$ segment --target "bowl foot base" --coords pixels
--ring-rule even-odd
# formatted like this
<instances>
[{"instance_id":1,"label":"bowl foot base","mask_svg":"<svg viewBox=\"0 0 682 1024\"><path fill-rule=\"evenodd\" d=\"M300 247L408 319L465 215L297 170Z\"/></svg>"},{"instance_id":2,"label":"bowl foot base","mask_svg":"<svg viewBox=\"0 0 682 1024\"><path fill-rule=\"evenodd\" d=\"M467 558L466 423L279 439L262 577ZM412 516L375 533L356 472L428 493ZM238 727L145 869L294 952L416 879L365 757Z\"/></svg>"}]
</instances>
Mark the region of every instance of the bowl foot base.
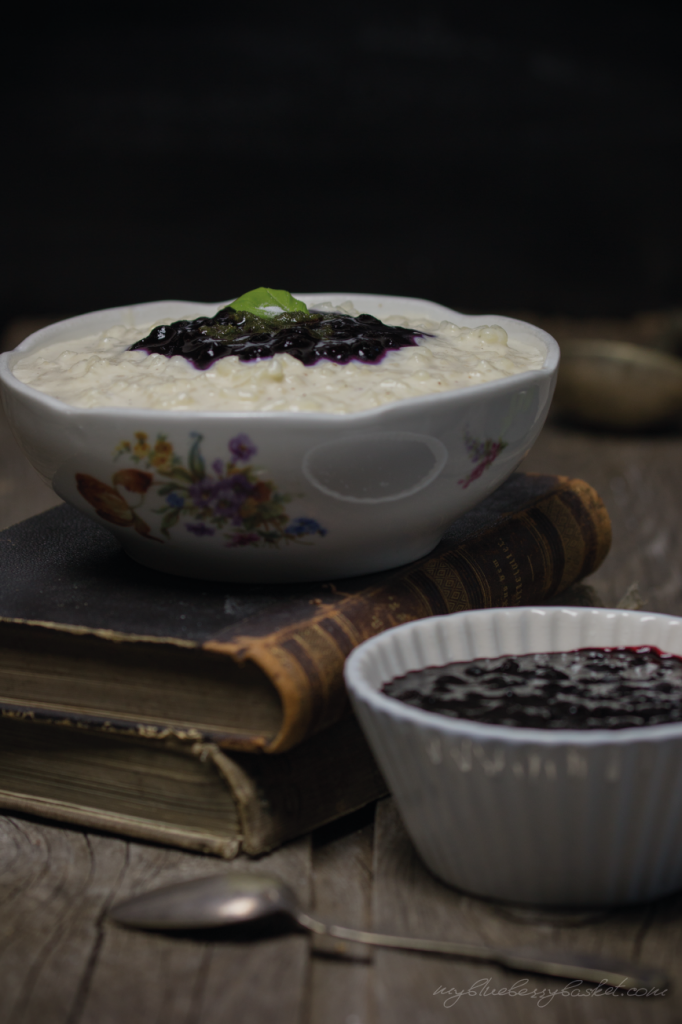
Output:
<instances>
[{"instance_id":1,"label":"bowl foot base","mask_svg":"<svg viewBox=\"0 0 682 1024\"><path fill-rule=\"evenodd\" d=\"M317 582L370 575L403 566L429 554L439 541L438 537L415 543L397 545L386 552L356 551L351 554L334 552L307 557L297 550L287 551L278 550L251 552L238 551L210 552L174 551L167 547L139 541L129 536L123 537L119 535L123 548L132 559L148 568L178 576L230 583L277 584Z\"/></svg>"}]
</instances>

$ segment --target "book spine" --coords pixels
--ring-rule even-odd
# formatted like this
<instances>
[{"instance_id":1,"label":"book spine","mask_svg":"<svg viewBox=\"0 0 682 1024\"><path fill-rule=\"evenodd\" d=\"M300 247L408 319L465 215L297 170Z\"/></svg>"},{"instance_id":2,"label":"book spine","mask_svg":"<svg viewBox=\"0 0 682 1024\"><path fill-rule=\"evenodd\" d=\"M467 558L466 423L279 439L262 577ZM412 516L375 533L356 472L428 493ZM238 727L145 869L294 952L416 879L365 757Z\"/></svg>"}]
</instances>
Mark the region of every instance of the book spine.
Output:
<instances>
[{"instance_id":1,"label":"book spine","mask_svg":"<svg viewBox=\"0 0 682 1024\"><path fill-rule=\"evenodd\" d=\"M611 541L611 527L607 511L594 489L582 481L557 476L555 488L529 508L506 517L492 529L468 543L449 548L444 544L406 571L370 589L321 605L305 624L293 624L270 636L239 636L227 641L215 640L204 645L207 649L219 651L239 661L252 660L267 674L279 692L284 714L278 734L261 748L270 753L282 753L337 720L347 708L342 672L345 658L359 643L392 626L428 616L478 608L530 604L546 600L595 571L608 553Z\"/></svg>"},{"instance_id":2,"label":"book spine","mask_svg":"<svg viewBox=\"0 0 682 1024\"><path fill-rule=\"evenodd\" d=\"M215 744L208 754L214 766L226 781L238 810L242 839L241 852L251 855L262 854L297 836L310 831L388 795L387 787L356 719L349 713L324 732L310 737L302 744L276 757L222 751Z\"/></svg>"}]
</instances>

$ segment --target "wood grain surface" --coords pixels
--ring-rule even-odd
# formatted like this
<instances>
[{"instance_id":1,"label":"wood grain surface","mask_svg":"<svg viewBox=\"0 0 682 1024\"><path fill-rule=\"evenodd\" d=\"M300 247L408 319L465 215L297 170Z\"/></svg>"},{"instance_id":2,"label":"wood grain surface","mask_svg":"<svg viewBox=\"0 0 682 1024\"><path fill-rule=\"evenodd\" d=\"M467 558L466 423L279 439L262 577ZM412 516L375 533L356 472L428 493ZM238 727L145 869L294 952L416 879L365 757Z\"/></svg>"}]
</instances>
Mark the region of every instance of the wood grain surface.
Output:
<instances>
[{"instance_id":1,"label":"wood grain surface","mask_svg":"<svg viewBox=\"0 0 682 1024\"><path fill-rule=\"evenodd\" d=\"M678 964L682 943L682 894L641 907L604 912L556 914L502 906L471 897L439 884L421 865L390 800L380 801L374 818L367 810L255 861L241 857L230 865L215 859L20 817L0 817L0 1016L1 1024L158 1024L427 1024L456 1020L485 1024L534 1021L555 1024L583 1022L669 1024L682 1020L682 986ZM125 897L171 881L244 868L276 872L295 888L303 904L320 917L358 927L511 946L582 950L649 963L667 971L674 986L665 998L498 995L493 992L523 979L500 968L440 957L346 945L341 959L335 946L297 934L164 936L122 930L106 918L107 907ZM682 438L677 435L618 437L549 425L522 468L583 477L599 490L613 519L614 544L607 561L591 580L604 604L615 605L635 582L648 609L682 615ZM57 501L28 467L2 425L0 429L0 524L6 526ZM564 984L537 977L528 979L527 991L561 989ZM453 1006L440 989L469 991Z\"/></svg>"}]
</instances>

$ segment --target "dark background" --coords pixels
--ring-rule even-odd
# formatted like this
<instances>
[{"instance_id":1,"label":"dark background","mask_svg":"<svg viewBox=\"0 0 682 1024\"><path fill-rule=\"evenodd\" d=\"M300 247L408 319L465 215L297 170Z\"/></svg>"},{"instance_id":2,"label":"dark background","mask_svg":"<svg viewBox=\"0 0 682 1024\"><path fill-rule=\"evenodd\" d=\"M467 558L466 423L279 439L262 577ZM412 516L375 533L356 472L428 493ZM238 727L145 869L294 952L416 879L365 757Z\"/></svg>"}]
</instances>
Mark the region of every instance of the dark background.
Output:
<instances>
[{"instance_id":1,"label":"dark background","mask_svg":"<svg viewBox=\"0 0 682 1024\"><path fill-rule=\"evenodd\" d=\"M50 315L159 298L224 299L261 284L301 291L346 290L418 295L464 310L617 315L681 304L679 50L674 15L661 5L635 4L560 7L543 4L414 4L410 15L352 2L297 18L289 8L187 8L175 16L110 5L59 10L46 22L27 12L5 39L6 168L1 316Z\"/></svg>"}]
</instances>

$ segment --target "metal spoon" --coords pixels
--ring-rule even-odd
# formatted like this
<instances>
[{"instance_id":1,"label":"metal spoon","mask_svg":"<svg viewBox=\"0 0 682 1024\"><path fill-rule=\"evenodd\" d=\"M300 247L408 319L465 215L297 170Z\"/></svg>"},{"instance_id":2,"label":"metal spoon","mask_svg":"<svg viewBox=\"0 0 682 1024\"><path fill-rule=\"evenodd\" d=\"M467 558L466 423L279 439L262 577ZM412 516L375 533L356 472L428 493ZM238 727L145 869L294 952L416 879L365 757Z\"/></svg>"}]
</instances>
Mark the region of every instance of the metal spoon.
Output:
<instances>
[{"instance_id":1,"label":"metal spoon","mask_svg":"<svg viewBox=\"0 0 682 1024\"><path fill-rule=\"evenodd\" d=\"M121 903L110 910L109 915L114 921L125 926L149 930L185 930L223 927L278 915L287 917L302 930L343 940L377 946L441 954L494 963L520 971L625 987L665 988L666 980L659 972L630 964L605 963L594 956L564 952L548 955L531 950L491 948L465 943L377 934L317 921L302 911L292 890L278 878L264 874L233 872L201 878L157 889Z\"/></svg>"},{"instance_id":2,"label":"metal spoon","mask_svg":"<svg viewBox=\"0 0 682 1024\"><path fill-rule=\"evenodd\" d=\"M583 339L575 339L561 343L561 362L554 400L554 411L583 424L619 430L639 430L679 420L682 416L682 359L672 353L627 342Z\"/></svg>"}]
</instances>

